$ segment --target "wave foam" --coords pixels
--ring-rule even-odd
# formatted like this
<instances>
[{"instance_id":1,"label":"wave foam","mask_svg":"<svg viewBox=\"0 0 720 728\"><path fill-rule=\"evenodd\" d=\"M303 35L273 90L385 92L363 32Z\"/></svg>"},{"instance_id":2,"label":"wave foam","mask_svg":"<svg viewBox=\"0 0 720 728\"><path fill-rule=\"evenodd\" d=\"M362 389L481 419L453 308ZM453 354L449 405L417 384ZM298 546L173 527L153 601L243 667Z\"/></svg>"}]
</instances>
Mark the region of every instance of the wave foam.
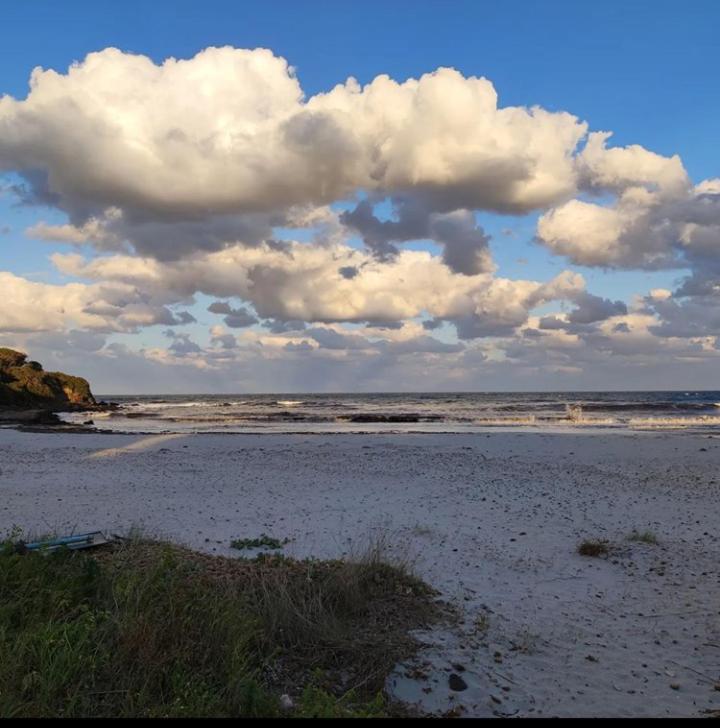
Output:
<instances>
[{"instance_id":1,"label":"wave foam","mask_svg":"<svg viewBox=\"0 0 720 728\"><path fill-rule=\"evenodd\" d=\"M631 418L628 423L630 427L659 428L681 428L703 426L716 426L720 425L720 416L711 416L684 417L669 417Z\"/></svg>"}]
</instances>

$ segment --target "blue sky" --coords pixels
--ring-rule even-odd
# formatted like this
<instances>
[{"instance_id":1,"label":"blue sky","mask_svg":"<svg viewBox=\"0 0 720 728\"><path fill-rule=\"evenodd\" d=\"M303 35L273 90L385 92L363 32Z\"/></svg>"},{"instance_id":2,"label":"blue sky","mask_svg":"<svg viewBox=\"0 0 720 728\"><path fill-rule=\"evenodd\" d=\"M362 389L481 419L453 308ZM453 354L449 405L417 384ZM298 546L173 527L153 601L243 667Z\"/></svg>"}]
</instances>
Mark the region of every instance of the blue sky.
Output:
<instances>
[{"instance_id":1,"label":"blue sky","mask_svg":"<svg viewBox=\"0 0 720 728\"><path fill-rule=\"evenodd\" d=\"M665 158L678 154L693 183L720 175L720 146L716 142L720 103L717 80L720 4L712 0L696 0L682 4L665 0L593 3L517 0L351 2L236 2L221 0L156 2L38 1L5 4L0 13L0 93L24 100L31 71L38 66L64 73L72 62L81 61L88 53L110 47L147 56L159 65L169 57L190 58L209 46L267 47L294 66L306 98L327 91L352 75L364 85L382 73L400 82L447 65L464 75L490 78L498 93L500 106L540 106L551 112L566 111L589 123L591 131L612 130L611 146L638 144ZM490 249L500 276L546 281L564 270L581 273L593 295L628 303L653 288L674 289L688 266L594 266L560 256L536 241L536 226L545 209L510 216L477 209L476 220L491 237ZM24 231L39 221L58 226L68 221L64 210L39 206L20 206L10 193L0 197L0 269L32 281L56 284L82 280L74 275L60 273L48 261L49 253L73 251L73 247L31 239ZM123 340L142 348L167 343L162 325L110 336L109 341ZM209 340L205 306L214 298L199 291L196 303L185 306L199 321L183 330L201 342ZM440 250L435 244L422 242L407 245L409 250ZM456 340L447 323L437 333L442 341ZM557 305L545 303L535 313L551 312ZM11 168L4 179L11 183L18 179ZM334 210L346 209L350 204L337 202ZM310 233L300 230L294 238L301 240ZM362 248L357 234L350 244Z\"/></svg>"},{"instance_id":2,"label":"blue sky","mask_svg":"<svg viewBox=\"0 0 720 728\"><path fill-rule=\"evenodd\" d=\"M485 75L496 85L503 105L541 105L549 109L565 109L592 122L595 129L613 129L617 144L639 142L661 154L680 153L693 178L718 173L720 149L710 142L716 133L720 101L715 60L719 51L720 4L712 0L693 0L683 3L660 0L641 0L582 3L571 0L552 0L538 4L529 0L434 0L382 2L291 1L173 0L108 2L35 0L3 4L0 31L0 90L17 96L26 93L29 73L36 66L63 69L89 52L111 46L148 55L158 62L169 56L188 57L207 46L268 47L293 62L308 95L324 90L354 74L363 83L383 72L402 80L445 64L468 74Z\"/></svg>"}]
</instances>

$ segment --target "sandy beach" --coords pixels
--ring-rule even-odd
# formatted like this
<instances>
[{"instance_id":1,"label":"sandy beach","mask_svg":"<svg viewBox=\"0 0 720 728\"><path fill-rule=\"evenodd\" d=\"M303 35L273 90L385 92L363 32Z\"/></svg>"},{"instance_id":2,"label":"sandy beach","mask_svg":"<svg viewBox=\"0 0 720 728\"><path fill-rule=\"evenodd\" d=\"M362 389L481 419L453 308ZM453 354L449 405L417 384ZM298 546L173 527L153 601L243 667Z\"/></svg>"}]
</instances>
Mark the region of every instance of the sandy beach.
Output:
<instances>
[{"instance_id":1,"label":"sandy beach","mask_svg":"<svg viewBox=\"0 0 720 728\"><path fill-rule=\"evenodd\" d=\"M414 560L416 571L458 609L460 623L422 636L427 646L412 665L400 666L388 683L392 694L429 712L471 715L644 716L699 716L720 708L720 449L720 438L701 434L504 432L467 435L159 435L42 434L0 430L0 531L17 526L32 534L100 529L123 534L133 527L211 553L235 555L229 540L266 534L289 540L284 553L295 556L333 557L352 554L374 537ZM581 557L576 550L583 539L607 539L612 547L608 558ZM633 542L626 537L633 531L653 531L658 544ZM467 688L450 690L449 675L458 675Z\"/></svg>"}]
</instances>

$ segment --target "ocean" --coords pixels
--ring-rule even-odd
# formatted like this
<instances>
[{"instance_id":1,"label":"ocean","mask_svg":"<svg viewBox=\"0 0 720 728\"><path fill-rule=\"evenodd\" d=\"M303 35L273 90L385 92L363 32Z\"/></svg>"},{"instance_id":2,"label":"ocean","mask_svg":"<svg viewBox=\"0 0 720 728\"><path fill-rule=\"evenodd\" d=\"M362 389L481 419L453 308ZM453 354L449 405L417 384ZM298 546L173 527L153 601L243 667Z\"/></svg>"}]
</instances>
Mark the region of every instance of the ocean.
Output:
<instances>
[{"instance_id":1,"label":"ocean","mask_svg":"<svg viewBox=\"0 0 720 728\"><path fill-rule=\"evenodd\" d=\"M99 398L118 405L116 410L91 414L95 428L117 432L168 433L331 433L378 432L471 432L499 428L529 428L534 430L546 428L613 428L685 430L690 429L717 430L720 426L720 391L692 391L654 392L433 393L193 395L104 396ZM79 423L88 420L88 414L67 413L61 416L66 422Z\"/></svg>"}]
</instances>

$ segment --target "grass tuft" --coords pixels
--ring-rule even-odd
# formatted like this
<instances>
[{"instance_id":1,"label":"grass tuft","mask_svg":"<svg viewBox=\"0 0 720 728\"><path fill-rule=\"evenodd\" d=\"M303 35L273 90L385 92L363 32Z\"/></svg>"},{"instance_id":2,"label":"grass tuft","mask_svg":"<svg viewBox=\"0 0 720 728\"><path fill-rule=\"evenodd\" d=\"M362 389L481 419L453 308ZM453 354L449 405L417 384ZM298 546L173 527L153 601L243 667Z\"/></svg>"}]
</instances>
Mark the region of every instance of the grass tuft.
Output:
<instances>
[{"instance_id":1,"label":"grass tuft","mask_svg":"<svg viewBox=\"0 0 720 728\"><path fill-rule=\"evenodd\" d=\"M473 631L477 634L482 635L487 633L490 627L490 618L488 612L479 612L475 617L473 621Z\"/></svg>"},{"instance_id":2,"label":"grass tuft","mask_svg":"<svg viewBox=\"0 0 720 728\"><path fill-rule=\"evenodd\" d=\"M630 541L643 543L652 545L656 545L658 541L657 537L652 531L648 530L641 532L635 530L626 538Z\"/></svg>"},{"instance_id":3,"label":"grass tuft","mask_svg":"<svg viewBox=\"0 0 720 728\"><path fill-rule=\"evenodd\" d=\"M591 557L597 557L609 555L609 543L604 540L584 540L578 547L578 553L581 555Z\"/></svg>"}]
</instances>

